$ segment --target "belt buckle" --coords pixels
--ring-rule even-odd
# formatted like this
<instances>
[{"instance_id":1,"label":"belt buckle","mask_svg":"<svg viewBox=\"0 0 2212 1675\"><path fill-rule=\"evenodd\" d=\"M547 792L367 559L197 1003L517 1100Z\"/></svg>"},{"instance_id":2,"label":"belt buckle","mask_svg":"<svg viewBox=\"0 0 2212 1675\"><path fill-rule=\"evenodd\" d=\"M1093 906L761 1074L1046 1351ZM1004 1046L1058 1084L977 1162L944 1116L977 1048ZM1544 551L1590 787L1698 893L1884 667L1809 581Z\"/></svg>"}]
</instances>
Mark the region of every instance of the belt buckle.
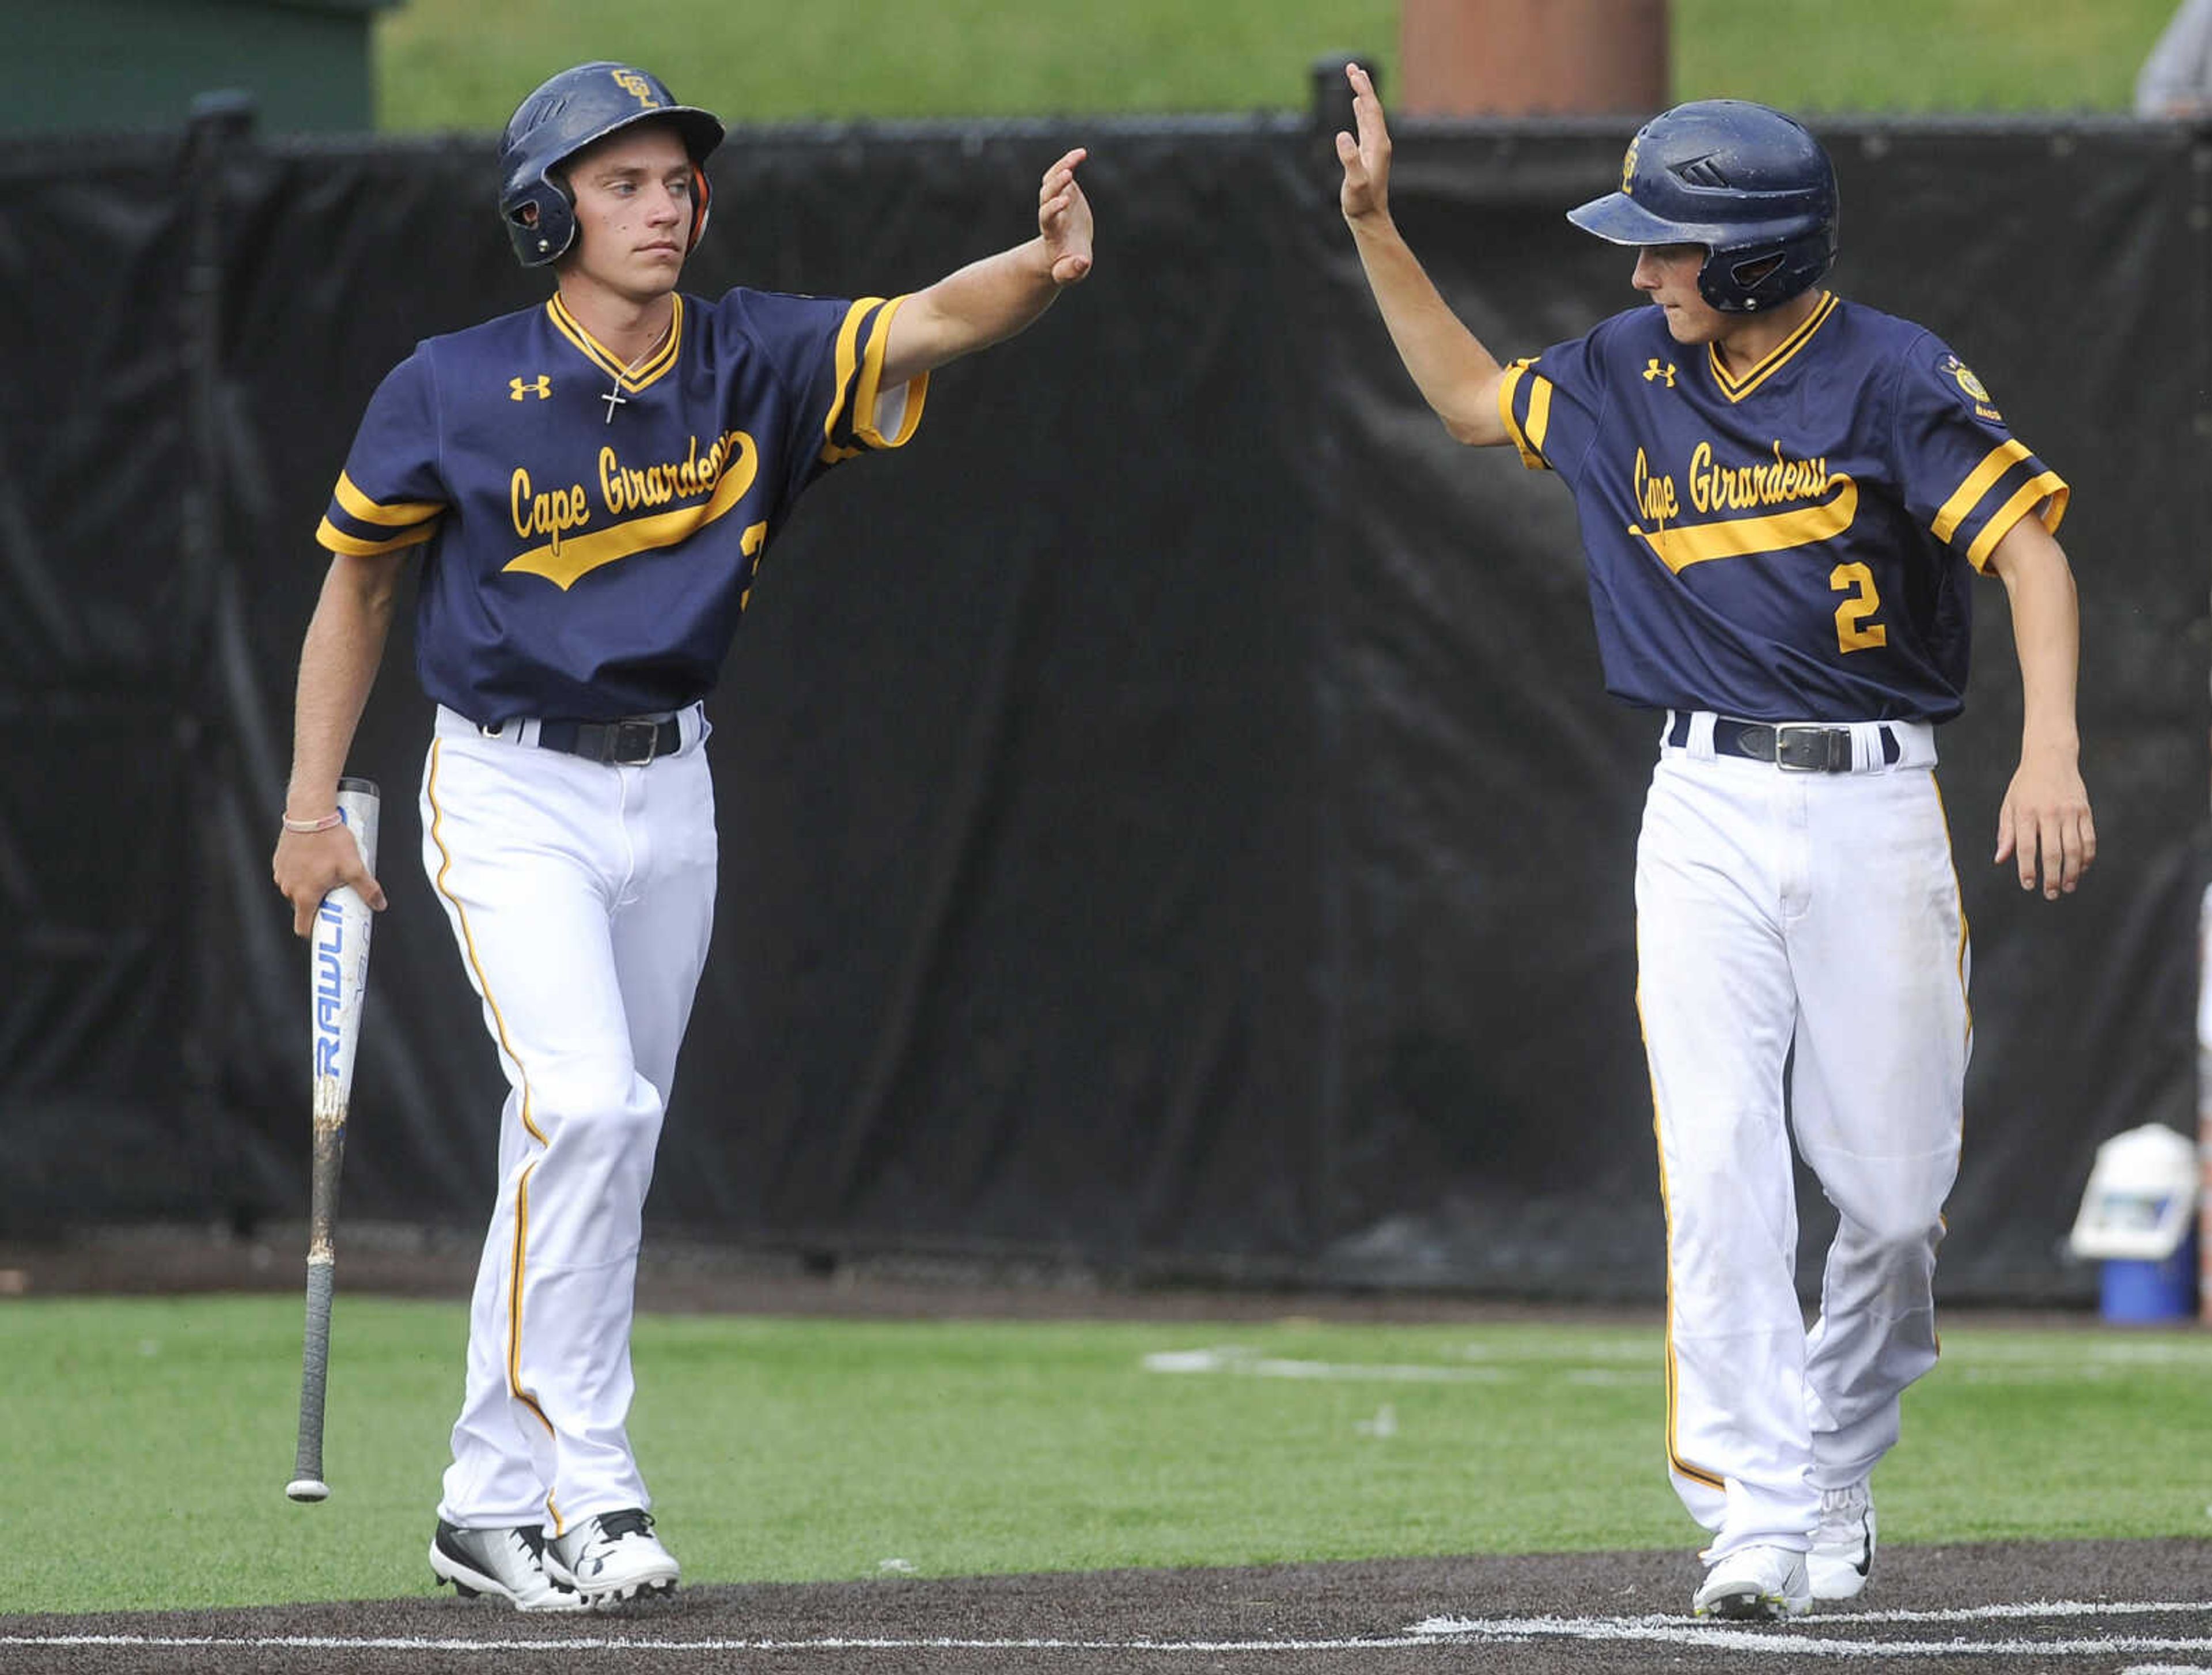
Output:
<instances>
[{"instance_id":1,"label":"belt buckle","mask_svg":"<svg viewBox=\"0 0 2212 1675\"><path fill-rule=\"evenodd\" d=\"M657 755L660 722L649 720L622 720L611 724L609 758L616 765L641 766L649 764Z\"/></svg>"},{"instance_id":2,"label":"belt buckle","mask_svg":"<svg viewBox=\"0 0 2212 1675\"><path fill-rule=\"evenodd\" d=\"M1851 734L1848 729L1817 724L1784 723L1774 728L1774 762L1778 769L1786 771L1814 772L1838 771L1850 768ZM1834 746L1839 740L1844 746L1844 760L1839 764L1834 760ZM1802 743L1792 743L1793 736Z\"/></svg>"}]
</instances>

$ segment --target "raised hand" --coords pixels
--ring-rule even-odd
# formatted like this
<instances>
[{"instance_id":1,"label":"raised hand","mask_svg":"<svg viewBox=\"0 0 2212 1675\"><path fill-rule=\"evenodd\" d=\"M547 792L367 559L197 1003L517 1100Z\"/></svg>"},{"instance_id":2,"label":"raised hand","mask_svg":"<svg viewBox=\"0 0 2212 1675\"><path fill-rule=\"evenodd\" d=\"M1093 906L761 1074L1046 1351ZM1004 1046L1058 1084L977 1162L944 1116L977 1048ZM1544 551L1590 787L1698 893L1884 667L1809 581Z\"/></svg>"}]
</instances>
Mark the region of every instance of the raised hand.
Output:
<instances>
[{"instance_id":1,"label":"raised hand","mask_svg":"<svg viewBox=\"0 0 2212 1675\"><path fill-rule=\"evenodd\" d=\"M1076 168L1087 158L1087 149L1077 147L1065 154L1046 173L1041 184L1038 226L1051 260L1051 277L1057 286L1076 283L1087 276L1092 265L1092 216L1087 200L1076 178Z\"/></svg>"},{"instance_id":2,"label":"raised hand","mask_svg":"<svg viewBox=\"0 0 2212 1675\"><path fill-rule=\"evenodd\" d=\"M1392 147L1380 102L1368 73L1357 64L1347 64L1345 71L1354 94L1353 109L1357 136L1340 131L1335 137L1335 146L1344 173L1340 198L1340 208L1347 221L1357 221L1371 215L1387 215L1387 192Z\"/></svg>"}]
</instances>

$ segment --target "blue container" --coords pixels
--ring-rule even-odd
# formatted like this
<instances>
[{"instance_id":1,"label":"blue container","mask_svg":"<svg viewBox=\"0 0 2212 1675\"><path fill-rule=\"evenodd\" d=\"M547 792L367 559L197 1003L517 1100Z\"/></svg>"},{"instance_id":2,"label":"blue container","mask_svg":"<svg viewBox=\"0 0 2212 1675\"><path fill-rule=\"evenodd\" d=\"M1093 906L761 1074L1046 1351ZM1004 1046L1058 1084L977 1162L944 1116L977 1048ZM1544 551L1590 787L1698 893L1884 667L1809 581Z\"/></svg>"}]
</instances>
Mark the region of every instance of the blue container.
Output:
<instances>
[{"instance_id":1,"label":"blue container","mask_svg":"<svg viewBox=\"0 0 2212 1675\"><path fill-rule=\"evenodd\" d=\"M2157 1323L2193 1319L2197 1309L2197 1237L2193 1230L2173 1253L2161 1260L2108 1260L2103 1264L2101 1274L2101 1313L2107 1322L2130 1324Z\"/></svg>"}]
</instances>

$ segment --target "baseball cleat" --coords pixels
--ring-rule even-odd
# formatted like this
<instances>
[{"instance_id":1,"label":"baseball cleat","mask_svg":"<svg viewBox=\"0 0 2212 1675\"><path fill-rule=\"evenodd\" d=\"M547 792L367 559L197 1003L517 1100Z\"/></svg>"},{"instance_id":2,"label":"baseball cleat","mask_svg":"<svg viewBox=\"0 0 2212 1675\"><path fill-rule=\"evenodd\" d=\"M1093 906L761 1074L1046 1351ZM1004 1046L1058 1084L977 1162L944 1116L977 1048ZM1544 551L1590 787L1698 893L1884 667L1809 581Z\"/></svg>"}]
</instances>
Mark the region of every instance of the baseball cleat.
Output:
<instances>
[{"instance_id":1,"label":"baseball cleat","mask_svg":"<svg viewBox=\"0 0 2212 1675\"><path fill-rule=\"evenodd\" d=\"M653 1533L651 1516L641 1509L631 1508L588 1517L548 1544L544 1559L549 1574L556 1580L570 1583L592 1609L605 1609L638 1597L672 1593L679 1576L679 1564Z\"/></svg>"},{"instance_id":2,"label":"baseball cleat","mask_svg":"<svg viewBox=\"0 0 2212 1675\"><path fill-rule=\"evenodd\" d=\"M1822 1492L1820 1521L1814 1532L1808 1564L1813 1598L1819 1600L1844 1600L1858 1597L1869 1581L1877 1539L1877 1522L1867 1482Z\"/></svg>"},{"instance_id":3,"label":"baseball cleat","mask_svg":"<svg viewBox=\"0 0 2212 1675\"><path fill-rule=\"evenodd\" d=\"M429 1565L440 1582L450 1582L462 1599L489 1596L507 1600L524 1611L574 1611L586 1609L586 1601L574 1588L550 1575L544 1563L544 1540L536 1527L465 1529L440 1520L428 1553Z\"/></svg>"},{"instance_id":4,"label":"baseball cleat","mask_svg":"<svg viewBox=\"0 0 2212 1675\"><path fill-rule=\"evenodd\" d=\"M1743 1548L1714 1562L1693 1599L1693 1615L1734 1620L1776 1620L1806 1615L1812 1602L1805 1553L1767 1544Z\"/></svg>"}]
</instances>

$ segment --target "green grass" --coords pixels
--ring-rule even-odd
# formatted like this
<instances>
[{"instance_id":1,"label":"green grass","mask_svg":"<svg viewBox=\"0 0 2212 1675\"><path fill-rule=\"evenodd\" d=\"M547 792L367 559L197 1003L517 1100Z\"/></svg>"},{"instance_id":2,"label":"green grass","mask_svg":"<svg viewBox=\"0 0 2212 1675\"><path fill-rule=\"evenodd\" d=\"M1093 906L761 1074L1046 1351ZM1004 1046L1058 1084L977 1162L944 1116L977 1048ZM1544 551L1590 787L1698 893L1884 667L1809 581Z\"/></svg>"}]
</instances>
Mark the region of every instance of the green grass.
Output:
<instances>
[{"instance_id":1,"label":"green grass","mask_svg":"<svg viewBox=\"0 0 2212 1675\"><path fill-rule=\"evenodd\" d=\"M1352 52L1382 64L1387 100L1399 65L1398 0L1069 0L1048 7L999 0L944 0L896 9L853 0L768 4L763 0L709 0L609 10L593 0L413 0L377 15L375 41L378 125L389 131L495 129L531 86L568 64L605 56L641 63L665 76L679 95L746 125L799 120L1304 110L1314 61ZM1936 112L2126 110L2140 63L2172 10L2173 0L1672 0L1673 97L1746 96L1802 111Z\"/></svg>"},{"instance_id":2,"label":"green grass","mask_svg":"<svg viewBox=\"0 0 2212 1675\"><path fill-rule=\"evenodd\" d=\"M1957 113L2131 110L2136 73L2175 8L2172 0L1769 0L1750 6L1735 0L1672 0L1673 76L1675 98L1745 97L1803 112Z\"/></svg>"},{"instance_id":3,"label":"green grass","mask_svg":"<svg viewBox=\"0 0 2212 1675\"><path fill-rule=\"evenodd\" d=\"M1660 1339L1656 1328L827 1321L657 1315L640 1320L635 1343L641 1388L631 1428L666 1533L696 1583L1235 1564L1400 1556L1694 1546L1698 1539L1662 1475ZM0 1575L0 1612L241 1605L416 1594L459 1376L465 1319L456 1306L342 1296L337 1316L326 1465L334 1495L319 1508L288 1503L301 1318L289 1299L11 1302L0 1310L11 1392L0 1448L11 1527L38 1532ZM1951 1330L1943 1367L1908 1396L1905 1442L1877 1479L1886 1538L1899 1542L2206 1534L2212 1340L2191 1332L2016 1331ZM1148 1354L1226 1348L1230 1371L1152 1371Z\"/></svg>"},{"instance_id":4,"label":"green grass","mask_svg":"<svg viewBox=\"0 0 2212 1675\"><path fill-rule=\"evenodd\" d=\"M802 5L734 0L610 10L592 0L508 0L495 8L465 0L411 0L380 20L375 34L379 125L388 130L495 127L537 82L571 64L604 57L633 60L664 75L680 98L705 106L735 125L799 120L1294 109L1306 105L1310 62L1325 52L1395 53L1395 0L1069 0L1048 6L963 0L892 9L852 0L811 0Z\"/></svg>"}]
</instances>

